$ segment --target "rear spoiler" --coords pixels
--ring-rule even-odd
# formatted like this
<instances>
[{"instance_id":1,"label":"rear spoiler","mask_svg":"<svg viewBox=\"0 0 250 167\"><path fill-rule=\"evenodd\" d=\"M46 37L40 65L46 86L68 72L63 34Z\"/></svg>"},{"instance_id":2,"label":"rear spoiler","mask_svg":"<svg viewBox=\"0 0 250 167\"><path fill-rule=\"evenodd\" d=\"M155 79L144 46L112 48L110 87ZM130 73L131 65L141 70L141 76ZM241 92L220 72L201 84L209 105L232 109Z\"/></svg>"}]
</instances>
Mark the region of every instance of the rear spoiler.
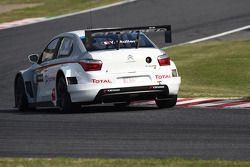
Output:
<instances>
[{"instance_id":1,"label":"rear spoiler","mask_svg":"<svg viewBox=\"0 0 250 167\"><path fill-rule=\"evenodd\" d=\"M100 32L106 33L111 32L115 32L113 33L120 34L122 32L146 32L144 33L151 32L165 32L165 43L171 43L172 41L171 29L171 25L162 25L158 26L154 26L136 27L118 28L112 28L94 29L89 29L85 30L85 35L87 39L91 39L92 34Z\"/></svg>"}]
</instances>

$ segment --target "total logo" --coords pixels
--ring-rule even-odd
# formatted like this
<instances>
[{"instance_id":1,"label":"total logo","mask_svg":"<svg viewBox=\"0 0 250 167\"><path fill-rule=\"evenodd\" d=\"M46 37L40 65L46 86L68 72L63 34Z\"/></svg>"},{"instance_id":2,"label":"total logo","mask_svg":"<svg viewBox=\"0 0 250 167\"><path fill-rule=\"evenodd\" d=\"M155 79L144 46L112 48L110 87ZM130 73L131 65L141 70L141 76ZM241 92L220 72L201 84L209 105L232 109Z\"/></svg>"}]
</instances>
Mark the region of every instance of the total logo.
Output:
<instances>
[{"instance_id":1,"label":"total logo","mask_svg":"<svg viewBox=\"0 0 250 167\"><path fill-rule=\"evenodd\" d=\"M92 79L92 83L99 84L111 84L113 82L109 80L104 80Z\"/></svg>"},{"instance_id":2,"label":"total logo","mask_svg":"<svg viewBox=\"0 0 250 167\"><path fill-rule=\"evenodd\" d=\"M155 76L157 80L160 79L164 79L171 78L171 75L166 75L168 74L164 75L155 75Z\"/></svg>"}]
</instances>

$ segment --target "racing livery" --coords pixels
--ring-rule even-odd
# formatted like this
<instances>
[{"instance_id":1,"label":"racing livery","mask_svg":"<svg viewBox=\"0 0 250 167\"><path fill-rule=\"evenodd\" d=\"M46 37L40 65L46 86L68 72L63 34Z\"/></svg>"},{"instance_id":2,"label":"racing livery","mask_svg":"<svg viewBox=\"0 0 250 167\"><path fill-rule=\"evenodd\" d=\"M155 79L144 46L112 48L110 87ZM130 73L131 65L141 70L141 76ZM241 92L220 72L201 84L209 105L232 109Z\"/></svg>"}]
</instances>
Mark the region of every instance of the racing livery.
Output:
<instances>
[{"instance_id":1,"label":"racing livery","mask_svg":"<svg viewBox=\"0 0 250 167\"><path fill-rule=\"evenodd\" d=\"M174 63L165 52L157 47L145 34L149 32L164 32L165 36L165 42L171 42L171 26L167 25L163 26L136 27L126 28L88 29L64 33L57 36L52 39L40 55L34 54L27 56L32 65L28 69L18 72L14 80L15 106L20 110L26 110L37 107L57 107L63 112L69 112L85 104L113 103L118 106L127 106L131 101L140 100L150 100L154 99L158 107L163 108L172 107L176 105L178 91L181 81Z\"/></svg>"}]
</instances>

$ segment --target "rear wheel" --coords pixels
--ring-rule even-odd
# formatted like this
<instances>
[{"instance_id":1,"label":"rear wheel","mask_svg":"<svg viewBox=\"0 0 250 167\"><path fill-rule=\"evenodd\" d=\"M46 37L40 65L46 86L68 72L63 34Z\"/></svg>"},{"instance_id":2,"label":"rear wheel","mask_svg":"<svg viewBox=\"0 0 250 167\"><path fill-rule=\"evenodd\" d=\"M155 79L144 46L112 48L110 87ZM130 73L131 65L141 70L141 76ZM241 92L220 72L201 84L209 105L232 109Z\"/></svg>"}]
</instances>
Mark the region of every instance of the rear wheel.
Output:
<instances>
[{"instance_id":1,"label":"rear wheel","mask_svg":"<svg viewBox=\"0 0 250 167\"><path fill-rule=\"evenodd\" d=\"M58 80L57 87L57 106L58 106L60 111L64 113L68 113L71 112L71 111L73 107L71 100L70 95L67 90L67 85L64 77L60 77Z\"/></svg>"},{"instance_id":2,"label":"rear wheel","mask_svg":"<svg viewBox=\"0 0 250 167\"><path fill-rule=\"evenodd\" d=\"M173 95L167 98L161 99L157 99L155 100L156 104L159 108L170 108L175 106L177 102L177 95Z\"/></svg>"},{"instance_id":3,"label":"rear wheel","mask_svg":"<svg viewBox=\"0 0 250 167\"><path fill-rule=\"evenodd\" d=\"M22 76L19 76L16 81L15 88L15 104L19 111L24 111L29 109L28 106L28 101L27 96L25 92L25 88L24 83Z\"/></svg>"}]
</instances>

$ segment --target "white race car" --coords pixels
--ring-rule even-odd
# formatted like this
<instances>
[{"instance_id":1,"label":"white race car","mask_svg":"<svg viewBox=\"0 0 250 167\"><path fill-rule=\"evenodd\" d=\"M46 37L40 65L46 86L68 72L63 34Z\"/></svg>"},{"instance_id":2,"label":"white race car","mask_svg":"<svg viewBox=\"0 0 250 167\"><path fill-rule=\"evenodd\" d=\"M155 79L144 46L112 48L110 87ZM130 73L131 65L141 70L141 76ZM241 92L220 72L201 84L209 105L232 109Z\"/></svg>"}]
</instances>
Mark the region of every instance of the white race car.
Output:
<instances>
[{"instance_id":1,"label":"white race car","mask_svg":"<svg viewBox=\"0 0 250 167\"><path fill-rule=\"evenodd\" d=\"M163 108L172 107L176 105L177 95L181 81L174 63L165 52L158 48L145 34L149 32L164 32L166 42L171 42L171 26L155 26L143 27L121 28L97 29L90 29L64 33L57 36L52 39L40 55L34 54L28 56L29 60L32 64L28 69L18 72L14 80L15 106L20 110L26 110L37 107L57 107L63 112L69 112L82 105L87 104L113 103L118 106L127 106L131 101L142 100L155 100L158 107Z\"/></svg>"}]
</instances>

